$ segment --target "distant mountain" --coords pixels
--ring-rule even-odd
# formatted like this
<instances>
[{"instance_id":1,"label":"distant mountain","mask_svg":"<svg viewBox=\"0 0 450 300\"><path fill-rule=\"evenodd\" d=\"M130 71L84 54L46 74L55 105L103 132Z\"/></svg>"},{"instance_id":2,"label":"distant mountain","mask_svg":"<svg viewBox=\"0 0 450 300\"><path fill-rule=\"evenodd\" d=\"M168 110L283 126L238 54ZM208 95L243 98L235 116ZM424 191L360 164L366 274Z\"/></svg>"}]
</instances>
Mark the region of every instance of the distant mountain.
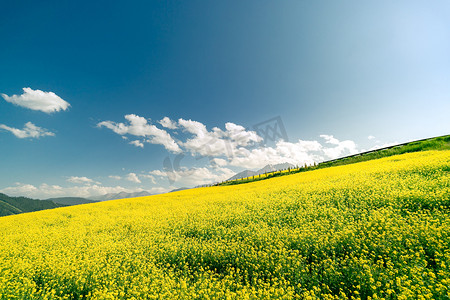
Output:
<instances>
[{"instance_id":1,"label":"distant mountain","mask_svg":"<svg viewBox=\"0 0 450 300\"><path fill-rule=\"evenodd\" d=\"M296 168L296 166L292 164L288 163L279 163L281 164L276 164L275 167L280 170L291 168L291 169Z\"/></svg>"},{"instance_id":2,"label":"distant mountain","mask_svg":"<svg viewBox=\"0 0 450 300\"><path fill-rule=\"evenodd\" d=\"M55 203L51 201L47 200L40 200L32 199L24 197L11 197L0 193L0 216L3 216L17 214L28 212L38 211L40 210L49 209L66 206L66 205Z\"/></svg>"},{"instance_id":3,"label":"distant mountain","mask_svg":"<svg viewBox=\"0 0 450 300\"><path fill-rule=\"evenodd\" d=\"M169 192L175 192L184 190L189 189L191 189L186 187L182 187L180 188L174 189Z\"/></svg>"},{"instance_id":4,"label":"distant mountain","mask_svg":"<svg viewBox=\"0 0 450 300\"><path fill-rule=\"evenodd\" d=\"M238 173L228 179L229 180L234 180L238 179L245 178L256 175L259 173L249 170L245 170L243 171Z\"/></svg>"},{"instance_id":5,"label":"distant mountain","mask_svg":"<svg viewBox=\"0 0 450 300\"><path fill-rule=\"evenodd\" d=\"M75 205L92 203L97 202L89 199L78 197L61 197L59 198L50 198L45 200L50 201L51 201L58 204L69 205L67 206Z\"/></svg>"},{"instance_id":6,"label":"distant mountain","mask_svg":"<svg viewBox=\"0 0 450 300\"><path fill-rule=\"evenodd\" d=\"M229 178L228 180L233 180L250 177L252 176L256 176L260 174L268 173L280 170L282 170L290 168L295 168L295 166L289 163L282 163L278 164L269 164L262 168L256 171L249 170L245 170Z\"/></svg>"},{"instance_id":7,"label":"distant mountain","mask_svg":"<svg viewBox=\"0 0 450 300\"><path fill-rule=\"evenodd\" d=\"M267 172L268 173L280 170L282 170L290 168L295 168L295 166L289 163L282 163L278 164L274 164L276 165L269 164L264 167L256 172L258 174L263 174Z\"/></svg>"},{"instance_id":8,"label":"distant mountain","mask_svg":"<svg viewBox=\"0 0 450 300\"><path fill-rule=\"evenodd\" d=\"M90 197L91 200L98 201L114 200L119 199L130 198L148 196L152 195L152 194L146 191L142 191L140 192L128 193L124 192L116 193L110 193L103 195L98 196Z\"/></svg>"}]
</instances>

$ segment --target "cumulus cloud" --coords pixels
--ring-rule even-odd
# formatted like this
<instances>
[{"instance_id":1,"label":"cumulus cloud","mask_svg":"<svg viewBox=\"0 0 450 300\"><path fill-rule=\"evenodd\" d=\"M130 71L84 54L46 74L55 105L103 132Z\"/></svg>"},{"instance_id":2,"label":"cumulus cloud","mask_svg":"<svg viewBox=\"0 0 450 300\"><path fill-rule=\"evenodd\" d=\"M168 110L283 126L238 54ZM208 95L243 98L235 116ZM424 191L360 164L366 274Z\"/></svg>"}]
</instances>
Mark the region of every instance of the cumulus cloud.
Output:
<instances>
[{"instance_id":1,"label":"cumulus cloud","mask_svg":"<svg viewBox=\"0 0 450 300\"><path fill-rule=\"evenodd\" d=\"M332 136L334 135L320 135L320 137L324 138L326 142L326 143L331 144L339 145L337 144L339 144L339 140L337 140L337 139Z\"/></svg>"},{"instance_id":2,"label":"cumulus cloud","mask_svg":"<svg viewBox=\"0 0 450 300\"><path fill-rule=\"evenodd\" d=\"M248 147L263 140L255 131L246 130L243 126L229 122L225 124L225 130L215 127L209 131L203 123L192 120L187 120L180 118L177 123L166 116L159 122L162 126L173 130L179 129L191 135L184 141L175 141L168 132L153 125L148 123L146 118L133 114L129 114L124 116L128 123L115 122L111 121L102 121L97 124L98 127L105 127L122 136L131 135L142 138L129 143L135 146L143 148L145 143L159 144L164 146L168 150L174 153L181 153L183 148L194 155L209 156L232 156L234 151L239 147Z\"/></svg>"},{"instance_id":3,"label":"cumulus cloud","mask_svg":"<svg viewBox=\"0 0 450 300\"><path fill-rule=\"evenodd\" d=\"M226 159L216 158L212 158L214 159L210 159L212 160L210 161L213 166L226 166L228 163Z\"/></svg>"},{"instance_id":4,"label":"cumulus cloud","mask_svg":"<svg viewBox=\"0 0 450 300\"><path fill-rule=\"evenodd\" d=\"M153 175L160 176L165 176L166 174L166 172L159 170L155 170L148 172Z\"/></svg>"},{"instance_id":5,"label":"cumulus cloud","mask_svg":"<svg viewBox=\"0 0 450 300\"><path fill-rule=\"evenodd\" d=\"M368 138L370 140L374 140L375 138L375 136L369 135Z\"/></svg>"},{"instance_id":6,"label":"cumulus cloud","mask_svg":"<svg viewBox=\"0 0 450 300\"><path fill-rule=\"evenodd\" d=\"M57 112L61 110L67 110L70 104L52 92L46 92L39 90L34 90L28 87L29 88L23 88L24 93L21 95L15 95L9 96L5 94L1 94L6 101L25 108L42 111L48 113Z\"/></svg>"},{"instance_id":7,"label":"cumulus cloud","mask_svg":"<svg viewBox=\"0 0 450 300\"><path fill-rule=\"evenodd\" d=\"M141 183L141 181L135 173L130 173L126 176L126 180L130 181L131 182L137 183Z\"/></svg>"},{"instance_id":8,"label":"cumulus cloud","mask_svg":"<svg viewBox=\"0 0 450 300\"><path fill-rule=\"evenodd\" d=\"M320 152L312 152L304 148L303 141L299 141L298 143L292 143L281 141L279 141L275 147L262 147L249 150L241 147L237 153L228 163L232 166L250 169L258 169L263 167L268 164L276 164L288 162L295 165L300 164L302 165L306 163L311 164L315 161L321 160L323 158L320 154Z\"/></svg>"},{"instance_id":9,"label":"cumulus cloud","mask_svg":"<svg viewBox=\"0 0 450 300\"><path fill-rule=\"evenodd\" d=\"M227 122L223 128L214 127L209 130L205 124L198 121L181 118L176 122L166 117L158 122L164 127L184 132L178 136L183 138L176 141L165 131L157 128L153 125L147 123L147 119L134 115L126 115L129 124L106 121L99 123L99 127L106 127L121 135L129 134L144 137L143 141L137 140L132 142L135 146L142 147L144 142L162 144L173 152L178 153L187 152L198 159L202 157L209 157L209 166L191 168L181 167L174 171L167 172L156 169L148 174L155 176L167 177L172 181L181 181L187 184L202 184L222 180L230 177L235 173L225 167L233 167L249 169L258 169L268 164L289 163L296 165L312 164L318 162L334 159L344 156L358 153L357 145L351 140L342 141L331 135L319 135L324 140L300 140L293 142L278 140L274 146L262 145L263 138L255 132L235 123Z\"/></svg>"},{"instance_id":10,"label":"cumulus cloud","mask_svg":"<svg viewBox=\"0 0 450 300\"><path fill-rule=\"evenodd\" d=\"M168 150L175 153L180 153L181 149L171 136L164 130L158 128L154 125L148 124L147 119L133 114L128 114L130 115L125 115L125 118L128 122L128 124L122 123L118 123L110 121L103 121L97 124L98 127L105 127L122 136L126 134L141 137L147 137L143 141L154 144L159 144L164 146ZM140 145L133 144L137 146L143 145L141 140Z\"/></svg>"},{"instance_id":11,"label":"cumulus cloud","mask_svg":"<svg viewBox=\"0 0 450 300\"><path fill-rule=\"evenodd\" d=\"M163 119L158 122L164 127L170 129L176 129L178 128L176 122L167 117L164 117Z\"/></svg>"},{"instance_id":12,"label":"cumulus cloud","mask_svg":"<svg viewBox=\"0 0 450 300\"><path fill-rule=\"evenodd\" d=\"M120 180L121 180L121 177L116 175L111 175L107 177L111 178L109 179Z\"/></svg>"},{"instance_id":13,"label":"cumulus cloud","mask_svg":"<svg viewBox=\"0 0 450 300\"><path fill-rule=\"evenodd\" d=\"M89 178L85 177L72 176L67 179L68 183L69 182L77 184L100 184L102 183L93 180Z\"/></svg>"},{"instance_id":14,"label":"cumulus cloud","mask_svg":"<svg viewBox=\"0 0 450 300\"><path fill-rule=\"evenodd\" d=\"M128 144L131 144L137 147L139 147L144 148L144 144L140 141L139 140L136 140L132 141Z\"/></svg>"},{"instance_id":15,"label":"cumulus cloud","mask_svg":"<svg viewBox=\"0 0 450 300\"><path fill-rule=\"evenodd\" d=\"M348 140L342 142L330 135L322 135L321 137L325 139L325 144L330 144L334 146L330 147L323 146L319 141L311 141L299 140L295 143L282 141L278 141L275 147L261 147L253 149L240 148L236 151L234 156L229 161L229 165L243 168L254 169L260 168L268 164L274 164L287 162L295 165L314 164L312 163L336 158L351 154L358 153L355 142Z\"/></svg>"},{"instance_id":16,"label":"cumulus cloud","mask_svg":"<svg viewBox=\"0 0 450 300\"><path fill-rule=\"evenodd\" d=\"M22 183L16 183L16 185L11 187L7 187L0 190L0 192L12 196L24 196L32 198L44 199L54 197L63 197L72 196L90 198L88 197L103 195L109 193L113 193L126 192L128 193L140 191L144 189L129 189L119 186L104 186L95 184L89 185L80 185L68 187L64 187L57 185L51 185L44 183L38 186Z\"/></svg>"},{"instance_id":17,"label":"cumulus cloud","mask_svg":"<svg viewBox=\"0 0 450 300\"><path fill-rule=\"evenodd\" d=\"M226 132L225 130L224 135L228 137L231 141L233 141L236 146L247 146L250 144L262 141L262 137L258 136L256 132L252 131L247 131L243 126L228 122L228 123L225 124Z\"/></svg>"},{"instance_id":18,"label":"cumulus cloud","mask_svg":"<svg viewBox=\"0 0 450 300\"><path fill-rule=\"evenodd\" d=\"M193 154L198 154L204 156L233 156L238 147L243 147L253 145L258 142L262 141L262 138L256 134L256 132L247 130L243 127L230 122L225 124L225 131L215 127L210 131L208 131L205 125L197 121L190 120L186 120L179 118L178 123L186 132L190 133L194 136L181 144L184 148L188 150Z\"/></svg>"},{"instance_id":19,"label":"cumulus cloud","mask_svg":"<svg viewBox=\"0 0 450 300\"><path fill-rule=\"evenodd\" d=\"M197 121L189 120L185 120L180 118L178 122L181 127L187 132L195 136L182 143L182 146L194 154L199 154L205 156L211 156L226 155L226 146L225 141L220 139L220 131L218 128L214 128L212 133L207 130L205 125Z\"/></svg>"},{"instance_id":20,"label":"cumulus cloud","mask_svg":"<svg viewBox=\"0 0 450 300\"><path fill-rule=\"evenodd\" d=\"M156 184L156 180L155 180L154 176L145 174L142 174L138 176L148 179L154 184Z\"/></svg>"},{"instance_id":21,"label":"cumulus cloud","mask_svg":"<svg viewBox=\"0 0 450 300\"><path fill-rule=\"evenodd\" d=\"M25 184L17 182L16 184L15 182L15 186L5 188L1 190L0 191L11 196L18 196L29 195L37 190L37 188L33 185L29 184Z\"/></svg>"},{"instance_id":22,"label":"cumulus cloud","mask_svg":"<svg viewBox=\"0 0 450 300\"><path fill-rule=\"evenodd\" d=\"M335 159L346 155L350 155L358 153L357 147L355 143L356 142L354 142L350 140L340 141L335 138L331 135L320 135L320 137L323 137L326 141L326 143L330 143L331 144L336 145L336 147L328 148L324 148L323 151L326 156L331 159Z\"/></svg>"},{"instance_id":23,"label":"cumulus cloud","mask_svg":"<svg viewBox=\"0 0 450 300\"><path fill-rule=\"evenodd\" d=\"M13 134L18 138L37 138L47 136L54 136L55 134L49 131L48 130L37 126L31 122L27 122L24 126L24 128L22 129L15 128L2 124L0 124L0 129L3 129L9 131Z\"/></svg>"},{"instance_id":24,"label":"cumulus cloud","mask_svg":"<svg viewBox=\"0 0 450 300\"><path fill-rule=\"evenodd\" d=\"M226 168L216 168L212 169L205 167L199 167L187 168L183 167L176 171L168 171L154 170L149 173L164 178L169 178L171 182L176 182L182 185L190 186L207 184L215 182L219 182L225 180L229 178L236 173L230 169Z\"/></svg>"}]
</instances>

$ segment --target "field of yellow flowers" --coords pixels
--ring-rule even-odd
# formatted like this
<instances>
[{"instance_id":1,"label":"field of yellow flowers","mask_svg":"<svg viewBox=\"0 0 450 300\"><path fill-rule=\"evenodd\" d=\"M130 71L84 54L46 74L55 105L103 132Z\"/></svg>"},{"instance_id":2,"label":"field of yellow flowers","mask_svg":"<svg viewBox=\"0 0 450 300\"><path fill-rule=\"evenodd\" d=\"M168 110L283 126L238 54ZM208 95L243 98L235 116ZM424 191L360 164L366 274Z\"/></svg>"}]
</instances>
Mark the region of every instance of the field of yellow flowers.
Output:
<instances>
[{"instance_id":1,"label":"field of yellow flowers","mask_svg":"<svg viewBox=\"0 0 450 300\"><path fill-rule=\"evenodd\" d=\"M242 185L201 188L154 196L75 206L0 218L0 299L383 299L450 299L450 151L427 151L396 156L350 165L300 173Z\"/></svg>"}]
</instances>

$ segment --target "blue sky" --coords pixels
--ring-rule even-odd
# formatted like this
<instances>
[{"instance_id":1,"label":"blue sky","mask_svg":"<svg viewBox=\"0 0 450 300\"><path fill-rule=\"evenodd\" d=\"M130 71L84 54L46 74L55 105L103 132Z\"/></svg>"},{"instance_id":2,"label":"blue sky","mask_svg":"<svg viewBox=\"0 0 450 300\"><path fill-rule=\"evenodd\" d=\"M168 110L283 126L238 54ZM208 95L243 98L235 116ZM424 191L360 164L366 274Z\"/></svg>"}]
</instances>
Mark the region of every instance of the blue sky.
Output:
<instances>
[{"instance_id":1,"label":"blue sky","mask_svg":"<svg viewBox=\"0 0 450 300\"><path fill-rule=\"evenodd\" d=\"M147 190L155 193L224 179L243 169L256 169L270 162L310 163L393 143L447 134L450 128L450 3L446 1L379 1L370 3L358 1L131 1L126 2L108 1L8 1L0 4L0 147L0 193L41 198L56 196L91 196L110 192ZM256 130L255 125L276 117L284 126L285 140L273 141Z\"/></svg>"}]
</instances>

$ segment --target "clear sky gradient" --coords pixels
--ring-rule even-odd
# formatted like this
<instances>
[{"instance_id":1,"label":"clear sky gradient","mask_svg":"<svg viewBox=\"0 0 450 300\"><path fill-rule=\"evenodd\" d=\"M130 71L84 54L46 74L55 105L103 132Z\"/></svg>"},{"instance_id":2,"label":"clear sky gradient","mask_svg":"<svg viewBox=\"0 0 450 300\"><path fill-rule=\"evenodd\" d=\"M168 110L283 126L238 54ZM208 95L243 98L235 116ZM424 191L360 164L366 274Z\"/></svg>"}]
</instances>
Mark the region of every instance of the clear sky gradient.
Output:
<instances>
[{"instance_id":1,"label":"clear sky gradient","mask_svg":"<svg viewBox=\"0 0 450 300\"><path fill-rule=\"evenodd\" d=\"M389 144L450 133L450 2L442 1L184 1L3 1L0 6L0 95L0 147L0 193L41 198L56 196L90 196L110 192L147 190L155 193L224 179L243 169L256 169L270 162L310 163ZM288 141L267 141L255 132L254 125L278 116L282 120ZM185 155L178 169L168 176L163 162L167 157L172 164L178 154ZM53 112L38 109L36 105L48 105L47 101L61 101ZM174 128L164 127L159 121L168 116ZM222 142L233 151L219 149ZM204 142L214 144L205 148Z\"/></svg>"}]
</instances>

